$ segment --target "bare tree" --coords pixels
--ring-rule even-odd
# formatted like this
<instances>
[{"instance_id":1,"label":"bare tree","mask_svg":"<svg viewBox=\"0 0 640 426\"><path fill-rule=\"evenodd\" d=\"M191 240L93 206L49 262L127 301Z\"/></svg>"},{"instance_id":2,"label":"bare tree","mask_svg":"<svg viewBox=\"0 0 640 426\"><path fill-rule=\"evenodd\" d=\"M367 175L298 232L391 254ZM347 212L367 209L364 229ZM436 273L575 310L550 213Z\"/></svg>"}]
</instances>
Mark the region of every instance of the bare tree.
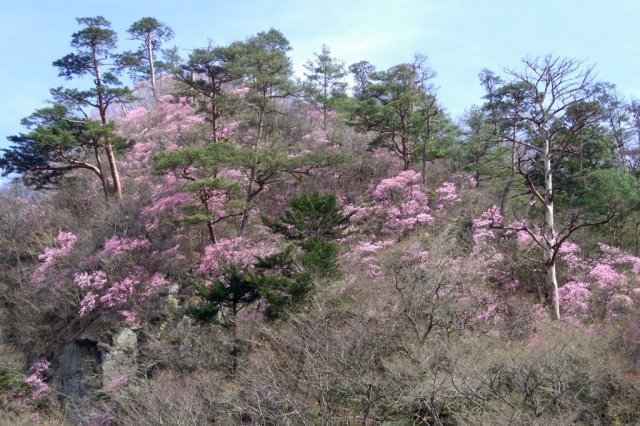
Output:
<instances>
[{"instance_id":1,"label":"bare tree","mask_svg":"<svg viewBox=\"0 0 640 426\"><path fill-rule=\"evenodd\" d=\"M513 80L504 86L519 87L519 108L505 108L510 125L504 128L509 130L502 132L501 137L513 144L513 152L516 172L523 177L531 197L542 206L544 217L542 237L525 228L544 250L543 263L546 277L545 282L555 317L560 319L556 258L561 245L577 229L602 223L611 219L611 214L599 221L588 222L577 213L571 214L567 224L558 231L553 203L556 195L554 188L554 174L569 155L580 154L580 148L576 142L601 120L600 109L593 97L593 77L591 68L583 68L582 62L565 58L557 58L549 55L542 58L524 59L524 69L508 71Z\"/></svg>"}]
</instances>

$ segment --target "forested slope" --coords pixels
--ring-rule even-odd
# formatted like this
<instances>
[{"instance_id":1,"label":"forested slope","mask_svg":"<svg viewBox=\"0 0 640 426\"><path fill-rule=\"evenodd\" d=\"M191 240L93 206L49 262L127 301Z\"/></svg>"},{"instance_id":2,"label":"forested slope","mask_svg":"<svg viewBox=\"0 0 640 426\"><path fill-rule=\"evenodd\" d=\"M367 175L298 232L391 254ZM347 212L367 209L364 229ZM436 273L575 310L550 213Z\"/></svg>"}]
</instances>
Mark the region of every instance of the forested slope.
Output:
<instances>
[{"instance_id":1,"label":"forested slope","mask_svg":"<svg viewBox=\"0 0 640 426\"><path fill-rule=\"evenodd\" d=\"M617 92L613 84L597 81L588 67L573 59L553 57L527 58L511 72L480 71L484 102L454 120L440 103L427 57L418 55L384 71L365 61L346 67L326 46L307 64L304 82L293 77L287 38L274 28L226 45L196 48L183 58L163 48L174 32L152 17L134 22L128 35L141 43L138 51L118 52L117 37L104 17L78 19L80 30L72 35L72 52L52 64L70 81L51 91L51 102L24 120L25 129L1 155L0 168L15 181L0 188L0 387L1 421L7 424L157 425L162 424L636 424L640 421L638 375L640 348L639 309L640 107ZM134 88L122 84L130 74Z\"/></svg>"}]
</instances>

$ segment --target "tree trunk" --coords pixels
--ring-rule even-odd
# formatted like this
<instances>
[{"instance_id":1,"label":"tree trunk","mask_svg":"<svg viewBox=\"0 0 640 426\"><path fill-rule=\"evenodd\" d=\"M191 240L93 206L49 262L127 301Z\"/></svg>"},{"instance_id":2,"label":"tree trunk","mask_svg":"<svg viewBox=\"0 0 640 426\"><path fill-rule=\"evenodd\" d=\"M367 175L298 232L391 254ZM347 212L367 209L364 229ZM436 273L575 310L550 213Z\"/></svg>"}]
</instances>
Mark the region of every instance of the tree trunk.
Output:
<instances>
[{"instance_id":1,"label":"tree trunk","mask_svg":"<svg viewBox=\"0 0 640 426\"><path fill-rule=\"evenodd\" d=\"M401 147L402 153L403 167L403 171L406 171L410 169L411 163L408 150L407 139L405 135L401 135Z\"/></svg>"},{"instance_id":2,"label":"tree trunk","mask_svg":"<svg viewBox=\"0 0 640 426\"><path fill-rule=\"evenodd\" d=\"M105 177L100 158L100 153L97 146L93 145L94 153L98 171L99 169L99 176L105 197L105 201L108 201L110 193L109 187Z\"/></svg>"},{"instance_id":3,"label":"tree trunk","mask_svg":"<svg viewBox=\"0 0 640 426\"><path fill-rule=\"evenodd\" d=\"M243 211L241 223L239 231L239 237L247 234L249 217L252 206L252 201L256 194L258 193L253 191L253 186L256 175L257 159L257 152L259 143L262 137L264 126L264 117L265 113L264 109L261 109L258 114L258 134L255 142L253 146L254 156L245 202L245 206Z\"/></svg>"},{"instance_id":4,"label":"tree trunk","mask_svg":"<svg viewBox=\"0 0 640 426\"><path fill-rule=\"evenodd\" d=\"M153 52L152 47L153 41L150 37L146 39L146 43L148 54L149 64L150 82L152 89L154 100L157 100L157 93L155 77L155 73L153 59Z\"/></svg>"},{"instance_id":5,"label":"tree trunk","mask_svg":"<svg viewBox=\"0 0 640 426\"><path fill-rule=\"evenodd\" d=\"M210 239L210 242L211 240L212 244L216 244L217 242L217 240L215 236L214 227L212 221L207 221L207 227Z\"/></svg>"},{"instance_id":6,"label":"tree trunk","mask_svg":"<svg viewBox=\"0 0 640 426\"><path fill-rule=\"evenodd\" d=\"M92 52L94 70L95 76L95 83L98 101L98 108L102 124L107 126L107 105L104 100L103 91L104 90L102 82L97 54L97 48L94 44ZM117 168L112 146L109 140L104 140L105 144L104 148L107 156L108 161L113 184L112 192L118 199L122 199L122 192L119 174Z\"/></svg>"},{"instance_id":7,"label":"tree trunk","mask_svg":"<svg viewBox=\"0 0 640 426\"><path fill-rule=\"evenodd\" d=\"M252 191L253 175L253 170L251 176L252 181L250 181L245 202L245 207L243 211L241 223L238 236L242 236L246 235L248 228L248 223L251 210L252 206L252 202L254 195Z\"/></svg>"},{"instance_id":8,"label":"tree trunk","mask_svg":"<svg viewBox=\"0 0 640 426\"><path fill-rule=\"evenodd\" d=\"M624 173L628 173L628 168L626 156L626 150L624 145L624 141L620 135L616 135L616 142L618 146L619 153L622 164L623 170Z\"/></svg>"},{"instance_id":9,"label":"tree trunk","mask_svg":"<svg viewBox=\"0 0 640 426\"><path fill-rule=\"evenodd\" d=\"M508 195L515 180L515 176L517 168L516 161L516 148L517 126L514 124L512 132L511 162L511 174L508 181L505 185L501 198L500 207L500 214L504 217ZM518 109L517 104L516 107L515 112L517 115Z\"/></svg>"},{"instance_id":10,"label":"tree trunk","mask_svg":"<svg viewBox=\"0 0 640 426\"><path fill-rule=\"evenodd\" d=\"M559 299L558 286L556 271L556 262L555 255L556 243L554 217L554 205L553 182L550 147L550 141L545 136L543 151L544 177L545 184L544 203L544 228L545 250L544 257L546 276L545 283L548 290L551 293L553 314L556 319L560 319Z\"/></svg>"},{"instance_id":11,"label":"tree trunk","mask_svg":"<svg viewBox=\"0 0 640 426\"><path fill-rule=\"evenodd\" d=\"M107 157L109 165L113 183L113 193L118 199L122 199L122 191L120 179L111 143L107 142L105 146L105 150Z\"/></svg>"},{"instance_id":12,"label":"tree trunk","mask_svg":"<svg viewBox=\"0 0 640 426\"><path fill-rule=\"evenodd\" d=\"M427 160L426 156L423 156L422 160L421 158L421 164L422 184L425 185L426 185L426 168Z\"/></svg>"},{"instance_id":13,"label":"tree trunk","mask_svg":"<svg viewBox=\"0 0 640 426\"><path fill-rule=\"evenodd\" d=\"M508 195L511 190L512 187L515 180L515 171L512 170L511 174L502 192L500 204L500 213L502 217L504 217L506 208L507 198L508 200Z\"/></svg>"},{"instance_id":14,"label":"tree trunk","mask_svg":"<svg viewBox=\"0 0 640 426\"><path fill-rule=\"evenodd\" d=\"M212 124L213 142L216 143L218 142L218 131L217 120L218 116L217 99L218 94L217 91L216 82L214 77L210 77L211 87L211 96L210 94L211 102L211 106L212 110L211 115Z\"/></svg>"}]
</instances>

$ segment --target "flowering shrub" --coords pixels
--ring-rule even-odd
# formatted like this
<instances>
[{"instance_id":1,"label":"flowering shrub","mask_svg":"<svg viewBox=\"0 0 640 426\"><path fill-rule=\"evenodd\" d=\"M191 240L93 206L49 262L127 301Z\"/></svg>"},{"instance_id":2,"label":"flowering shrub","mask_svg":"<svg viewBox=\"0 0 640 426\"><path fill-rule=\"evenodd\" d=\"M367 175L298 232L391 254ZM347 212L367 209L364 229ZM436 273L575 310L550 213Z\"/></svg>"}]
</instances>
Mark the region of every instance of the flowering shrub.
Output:
<instances>
[{"instance_id":1,"label":"flowering shrub","mask_svg":"<svg viewBox=\"0 0 640 426\"><path fill-rule=\"evenodd\" d=\"M74 233L60 231L56 239L59 247L46 247L43 254L39 255L38 258L41 263L34 272L31 277L31 282L35 284L40 284L44 282L47 277L47 273L54 265L58 261L70 255L77 242L78 238ZM61 280L55 280L59 283Z\"/></svg>"},{"instance_id":2,"label":"flowering shrub","mask_svg":"<svg viewBox=\"0 0 640 426\"><path fill-rule=\"evenodd\" d=\"M141 168L148 168L151 163L151 156L160 150L172 150L178 147L175 141L190 130L194 126L204 122L202 117L193 113L194 109L187 98L181 97L177 99L170 95L159 96L159 98L152 109L141 106L128 111L117 119L119 135L136 141L126 164L126 169Z\"/></svg>"},{"instance_id":3,"label":"flowering shrub","mask_svg":"<svg viewBox=\"0 0 640 426\"><path fill-rule=\"evenodd\" d=\"M152 200L152 204L144 208L140 212L140 218L144 222L146 231L153 231L159 227L162 219L166 217L178 217L181 208L194 202L193 196L181 190L180 186L176 177L170 173L166 173L163 177L162 181L153 187L151 196Z\"/></svg>"},{"instance_id":4,"label":"flowering shrub","mask_svg":"<svg viewBox=\"0 0 640 426\"><path fill-rule=\"evenodd\" d=\"M256 244L243 237L237 237L229 239L222 240L215 244L209 245L205 247L204 256L202 257L198 271L202 273L207 273L217 278L225 268L232 266L237 268L242 271L252 268L256 264L258 257L264 257L271 253L275 250L265 244Z\"/></svg>"},{"instance_id":5,"label":"flowering shrub","mask_svg":"<svg viewBox=\"0 0 640 426\"><path fill-rule=\"evenodd\" d=\"M115 235L105 241L102 254L108 256L117 256L127 252L146 248L150 247L150 243L148 240L139 238L122 238Z\"/></svg>"},{"instance_id":6,"label":"flowering shrub","mask_svg":"<svg viewBox=\"0 0 640 426\"><path fill-rule=\"evenodd\" d=\"M591 317L606 319L614 319L639 302L637 289L638 281L637 269L640 264L640 259L617 248L602 244L598 245L600 253L591 259L586 259L580 256L581 250L577 244L569 242L564 249L560 249L560 257L566 265L569 273L575 278L559 289L562 306L568 316L568 320L578 323L586 321Z\"/></svg>"},{"instance_id":7,"label":"flowering shrub","mask_svg":"<svg viewBox=\"0 0 640 426\"><path fill-rule=\"evenodd\" d=\"M137 313L125 308L141 302L147 299L159 288L165 286L168 282L160 273L151 274L144 267L136 266L129 275L120 280L113 282L109 280L107 274L103 271L85 272L74 274L74 282L84 295L80 303L80 316L84 316L100 307L118 312L129 326L137 325Z\"/></svg>"},{"instance_id":8,"label":"flowering shrub","mask_svg":"<svg viewBox=\"0 0 640 426\"><path fill-rule=\"evenodd\" d=\"M46 375L50 367L50 362L43 358L33 364L30 369L31 375L26 378L25 382L32 390L31 398L35 400L49 392L49 386L45 383Z\"/></svg>"},{"instance_id":9,"label":"flowering shrub","mask_svg":"<svg viewBox=\"0 0 640 426\"><path fill-rule=\"evenodd\" d=\"M446 206L450 206L460 201L457 191L456 184L452 182L443 182L441 186L434 191L438 194L438 199L436 207L436 211L442 211Z\"/></svg>"},{"instance_id":10,"label":"flowering shrub","mask_svg":"<svg viewBox=\"0 0 640 426\"><path fill-rule=\"evenodd\" d=\"M479 218L473 220L473 236L474 242L478 245L486 242L494 238L495 236L494 228L502 226L504 219L502 216L498 207L494 205L481 214Z\"/></svg>"},{"instance_id":11,"label":"flowering shrub","mask_svg":"<svg viewBox=\"0 0 640 426\"><path fill-rule=\"evenodd\" d=\"M383 270L376 258L376 256L383 248L391 246L396 242L393 240L382 240L377 242L371 241L365 241L358 244L355 248L354 254L359 257L358 265L360 266L371 279L379 280L384 279L384 275Z\"/></svg>"},{"instance_id":12,"label":"flowering shrub","mask_svg":"<svg viewBox=\"0 0 640 426\"><path fill-rule=\"evenodd\" d=\"M420 184L420 174L411 170L402 172L394 177L382 180L370 194L375 203L372 210L383 220L383 231L394 232L411 230L420 224L429 224L433 222L433 218L430 214L429 201L428 195Z\"/></svg>"},{"instance_id":13,"label":"flowering shrub","mask_svg":"<svg viewBox=\"0 0 640 426\"><path fill-rule=\"evenodd\" d=\"M640 258L616 248L599 243L599 254L589 258L583 257L581 246L565 239L558 250L558 256L566 270L568 281L559 288L559 299L564 319L574 324L581 324L593 318L612 319L616 317L638 303L638 293L635 288L640 267ZM515 235L519 250L528 251L535 247L534 238L540 241L544 240L539 227L533 226L522 220L506 224L497 207L492 206L473 222L473 236L477 247L483 247L483 256L492 251L496 253L494 245L487 244L496 238L494 231L496 228L505 230L504 236L509 237Z\"/></svg>"},{"instance_id":14,"label":"flowering shrub","mask_svg":"<svg viewBox=\"0 0 640 426\"><path fill-rule=\"evenodd\" d=\"M591 301L592 295L589 283L572 281L569 281L559 289L560 303L564 310L565 318L568 318L571 323L580 323L579 319L583 318L589 311L589 306Z\"/></svg>"}]
</instances>

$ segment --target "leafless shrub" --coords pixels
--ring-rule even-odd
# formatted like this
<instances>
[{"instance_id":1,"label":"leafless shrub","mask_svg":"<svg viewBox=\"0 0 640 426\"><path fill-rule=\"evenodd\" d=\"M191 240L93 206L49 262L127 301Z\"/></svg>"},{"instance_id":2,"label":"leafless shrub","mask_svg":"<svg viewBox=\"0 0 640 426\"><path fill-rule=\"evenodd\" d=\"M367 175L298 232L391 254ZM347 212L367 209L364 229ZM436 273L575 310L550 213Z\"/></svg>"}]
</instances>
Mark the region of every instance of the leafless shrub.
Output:
<instances>
[{"instance_id":1,"label":"leafless shrub","mask_svg":"<svg viewBox=\"0 0 640 426\"><path fill-rule=\"evenodd\" d=\"M199 371L192 374L171 373L171 372L162 373L150 380L132 385L128 391L111 397L118 412L116 418L118 424L153 425L186 425L225 424L217 421L216 414L223 411L220 407L220 390L224 385L224 380L214 372Z\"/></svg>"}]
</instances>

